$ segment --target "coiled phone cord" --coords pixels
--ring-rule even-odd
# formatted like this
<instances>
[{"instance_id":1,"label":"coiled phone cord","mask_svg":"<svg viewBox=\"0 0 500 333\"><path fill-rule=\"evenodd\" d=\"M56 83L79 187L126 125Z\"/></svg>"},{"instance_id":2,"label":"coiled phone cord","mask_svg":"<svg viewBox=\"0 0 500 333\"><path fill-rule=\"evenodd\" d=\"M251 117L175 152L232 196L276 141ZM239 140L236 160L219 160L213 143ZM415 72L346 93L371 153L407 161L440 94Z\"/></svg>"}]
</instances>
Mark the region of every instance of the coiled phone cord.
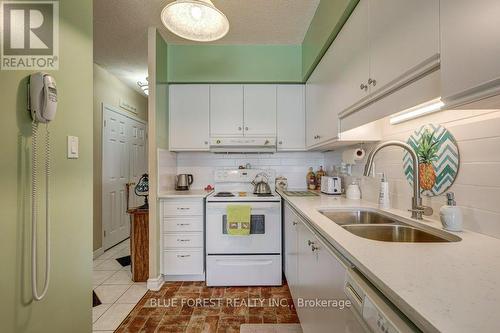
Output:
<instances>
[{"instance_id":1,"label":"coiled phone cord","mask_svg":"<svg viewBox=\"0 0 500 333\"><path fill-rule=\"evenodd\" d=\"M50 133L48 129L48 124L46 124L46 135L45 148L46 152L45 169L45 177L46 187L45 196L46 242L46 248L45 253L46 257L45 276L45 280L43 290L41 294L38 294L37 279L38 260L37 255L37 215L38 211L37 202L37 158L38 160L37 147L38 123L34 121L32 124L32 236L32 262L31 276L32 288L32 292L34 300L39 301L43 299L47 292L49 284L50 276L50 217L49 213L50 209L50 202L49 198L50 190L49 186L50 172Z\"/></svg>"}]
</instances>

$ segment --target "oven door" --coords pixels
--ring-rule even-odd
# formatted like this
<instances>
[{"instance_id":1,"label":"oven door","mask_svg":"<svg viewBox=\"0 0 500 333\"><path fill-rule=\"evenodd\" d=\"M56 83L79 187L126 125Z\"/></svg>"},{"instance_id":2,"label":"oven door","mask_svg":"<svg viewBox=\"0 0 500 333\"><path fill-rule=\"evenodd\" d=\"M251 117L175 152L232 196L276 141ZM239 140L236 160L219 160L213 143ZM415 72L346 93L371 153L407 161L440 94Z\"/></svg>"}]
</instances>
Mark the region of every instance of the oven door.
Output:
<instances>
[{"instance_id":1,"label":"oven door","mask_svg":"<svg viewBox=\"0 0 500 333\"><path fill-rule=\"evenodd\" d=\"M207 254L280 254L281 252L281 204L277 202L207 202L206 233ZM227 234L227 207L231 205L247 205L251 205L251 226L250 235L246 236L232 236Z\"/></svg>"}]
</instances>

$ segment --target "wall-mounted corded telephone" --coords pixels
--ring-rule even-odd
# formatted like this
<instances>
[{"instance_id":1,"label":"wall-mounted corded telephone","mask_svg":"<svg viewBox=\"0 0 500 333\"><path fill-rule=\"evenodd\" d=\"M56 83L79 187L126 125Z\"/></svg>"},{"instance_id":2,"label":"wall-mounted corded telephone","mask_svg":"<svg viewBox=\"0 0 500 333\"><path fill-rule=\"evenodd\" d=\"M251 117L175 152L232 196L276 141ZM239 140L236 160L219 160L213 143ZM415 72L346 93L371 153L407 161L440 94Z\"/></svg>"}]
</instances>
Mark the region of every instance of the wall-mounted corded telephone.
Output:
<instances>
[{"instance_id":1,"label":"wall-mounted corded telephone","mask_svg":"<svg viewBox=\"0 0 500 333\"><path fill-rule=\"evenodd\" d=\"M32 266L31 272L32 284L32 292L34 300L40 301L46 294L48 289L50 277L50 200L49 182L50 172L50 133L47 124L55 118L57 106L57 90L54 78L48 74L40 72L30 75L28 86L28 111L30 112L32 120L32 191L31 211L32 215L32 256L31 260ZM39 123L45 123L46 133L45 148L46 152L45 161L45 208L46 230L46 255L45 278L44 287L40 295L38 292L37 281L37 270L38 266L37 259L37 169L38 156L37 143Z\"/></svg>"}]
</instances>

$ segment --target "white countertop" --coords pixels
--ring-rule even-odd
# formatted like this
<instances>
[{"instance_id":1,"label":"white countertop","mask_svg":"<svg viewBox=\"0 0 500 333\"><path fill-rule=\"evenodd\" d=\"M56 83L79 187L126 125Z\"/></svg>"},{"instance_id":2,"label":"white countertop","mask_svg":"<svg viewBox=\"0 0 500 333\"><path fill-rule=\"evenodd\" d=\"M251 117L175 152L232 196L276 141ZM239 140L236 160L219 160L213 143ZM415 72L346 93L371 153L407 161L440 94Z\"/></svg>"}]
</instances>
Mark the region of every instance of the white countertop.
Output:
<instances>
[{"instance_id":1,"label":"white countertop","mask_svg":"<svg viewBox=\"0 0 500 333\"><path fill-rule=\"evenodd\" d=\"M321 195L317 197L290 197L282 195L285 199L368 278L387 297L418 326L425 332L498 332L500 328L500 240L495 238L468 231L453 233L463 239L459 242L443 243L394 243L369 240L352 234L318 212L318 209L356 207L367 207L378 208L375 204L364 201ZM439 221L426 220L422 222L409 219L414 224L442 229ZM390 209L385 211L408 218L409 213L397 210Z\"/></svg>"},{"instance_id":2,"label":"white countertop","mask_svg":"<svg viewBox=\"0 0 500 333\"><path fill-rule=\"evenodd\" d=\"M211 191L207 191L200 189L191 189L193 190L181 191L172 190L168 191L163 191L158 194L158 198L162 199L173 198L204 198L213 192L213 190Z\"/></svg>"}]
</instances>

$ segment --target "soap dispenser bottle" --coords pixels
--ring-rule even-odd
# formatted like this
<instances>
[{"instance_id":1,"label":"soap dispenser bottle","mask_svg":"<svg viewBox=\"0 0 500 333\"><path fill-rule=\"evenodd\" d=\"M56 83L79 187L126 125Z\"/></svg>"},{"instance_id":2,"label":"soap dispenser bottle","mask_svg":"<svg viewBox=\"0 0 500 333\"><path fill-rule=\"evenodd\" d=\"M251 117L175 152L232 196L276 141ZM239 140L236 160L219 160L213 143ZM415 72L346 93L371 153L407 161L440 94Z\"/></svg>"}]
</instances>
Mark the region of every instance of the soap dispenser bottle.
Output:
<instances>
[{"instance_id":1,"label":"soap dispenser bottle","mask_svg":"<svg viewBox=\"0 0 500 333\"><path fill-rule=\"evenodd\" d=\"M447 192L447 205L442 206L440 209L440 218L444 229L451 231L462 231L463 218L462 213L460 209L456 204L453 192Z\"/></svg>"},{"instance_id":2,"label":"soap dispenser bottle","mask_svg":"<svg viewBox=\"0 0 500 333\"><path fill-rule=\"evenodd\" d=\"M380 184L379 199L379 208L384 209L389 209L390 207L389 186L389 185L386 178L385 173L382 173L382 176Z\"/></svg>"}]
</instances>

